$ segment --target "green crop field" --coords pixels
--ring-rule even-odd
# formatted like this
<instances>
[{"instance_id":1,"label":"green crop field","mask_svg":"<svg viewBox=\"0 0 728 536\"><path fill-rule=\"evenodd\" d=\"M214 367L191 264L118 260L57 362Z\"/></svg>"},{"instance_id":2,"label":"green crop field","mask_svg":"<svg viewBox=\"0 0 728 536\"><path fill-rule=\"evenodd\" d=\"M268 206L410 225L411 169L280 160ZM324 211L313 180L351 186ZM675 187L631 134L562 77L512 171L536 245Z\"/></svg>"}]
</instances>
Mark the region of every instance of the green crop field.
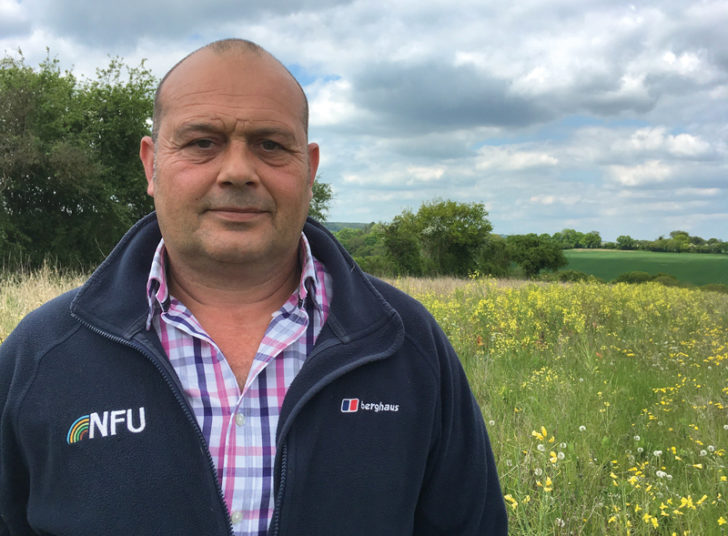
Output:
<instances>
[{"instance_id":1,"label":"green crop field","mask_svg":"<svg viewBox=\"0 0 728 536\"><path fill-rule=\"evenodd\" d=\"M663 273L675 276L678 280L698 285L714 283L728 284L728 255L685 253L667 253L643 251L601 250L566 250L564 252L569 264L566 268L594 275L606 281L611 281L623 273L634 271L642 271L652 274Z\"/></svg>"}]
</instances>

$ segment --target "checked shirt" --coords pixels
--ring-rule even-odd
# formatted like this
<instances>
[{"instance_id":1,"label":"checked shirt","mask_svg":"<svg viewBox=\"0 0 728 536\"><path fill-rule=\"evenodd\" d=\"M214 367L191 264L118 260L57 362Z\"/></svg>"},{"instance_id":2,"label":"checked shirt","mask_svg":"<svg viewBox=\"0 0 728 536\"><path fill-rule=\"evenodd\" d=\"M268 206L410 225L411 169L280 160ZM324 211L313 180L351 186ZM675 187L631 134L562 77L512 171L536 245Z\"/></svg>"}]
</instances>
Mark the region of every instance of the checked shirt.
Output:
<instances>
[{"instance_id":1,"label":"checked shirt","mask_svg":"<svg viewBox=\"0 0 728 536\"><path fill-rule=\"evenodd\" d=\"M253 361L242 392L235 376L220 350L187 308L169 293L166 278L164 240L160 241L154 257L147 285L149 308L147 328L155 330L170 361L179 378L210 451L236 536L266 535L274 508L273 469L276 450L275 437L280 410L288 388L309 354L327 318L332 294L331 278L322 264L313 258L306 236L302 234L300 249L302 271L300 284L280 310L274 313Z\"/></svg>"}]
</instances>

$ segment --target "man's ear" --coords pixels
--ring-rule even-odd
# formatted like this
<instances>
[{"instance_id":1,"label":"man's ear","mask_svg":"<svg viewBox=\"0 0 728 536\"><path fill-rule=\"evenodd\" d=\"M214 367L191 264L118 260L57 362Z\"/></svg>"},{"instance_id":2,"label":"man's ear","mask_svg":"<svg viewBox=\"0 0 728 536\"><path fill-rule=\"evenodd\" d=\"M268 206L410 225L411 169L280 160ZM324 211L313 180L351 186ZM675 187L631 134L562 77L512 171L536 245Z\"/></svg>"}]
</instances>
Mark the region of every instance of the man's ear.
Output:
<instances>
[{"instance_id":1,"label":"man's ear","mask_svg":"<svg viewBox=\"0 0 728 536\"><path fill-rule=\"evenodd\" d=\"M147 190L148 195L154 197L154 142L150 136L144 136L140 143L140 150L139 155L143 165L148 185Z\"/></svg>"},{"instance_id":2,"label":"man's ear","mask_svg":"<svg viewBox=\"0 0 728 536\"><path fill-rule=\"evenodd\" d=\"M318 168L320 155L319 152L319 148L318 144L314 143L310 143L307 148L308 152L309 169L309 173L308 182L309 188L312 188L315 180L316 174Z\"/></svg>"}]
</instances>

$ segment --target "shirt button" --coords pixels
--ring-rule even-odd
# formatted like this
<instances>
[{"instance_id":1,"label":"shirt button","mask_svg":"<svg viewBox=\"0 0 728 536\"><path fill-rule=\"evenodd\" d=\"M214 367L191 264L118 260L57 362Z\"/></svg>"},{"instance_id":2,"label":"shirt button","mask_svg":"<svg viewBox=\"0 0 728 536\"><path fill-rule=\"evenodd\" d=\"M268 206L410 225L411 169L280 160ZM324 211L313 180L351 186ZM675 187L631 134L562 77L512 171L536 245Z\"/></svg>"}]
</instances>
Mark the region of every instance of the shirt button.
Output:
<instances>
[{"instance_id":1,"label":"shirt button","mask_svg":"<svg viewBox=\"0 0 728 536\"><path fill-rule=\"evenodd\" d=\"M238 426L243 426L245 422L245 417L243 414L239 413L237 413L235 417L235 421Z\"/></svg>"},{"instance_id":2,"label":"shirt button","mask_svg":"<svg viewBox=\"0 0 728 536\"><path fill-rule=\"evenodd\" d=\"M243 517L242 513L239 511L233 511L231 515L231 520L233 524L237 524L241 522Z\"/></svg>"}]
</instances>

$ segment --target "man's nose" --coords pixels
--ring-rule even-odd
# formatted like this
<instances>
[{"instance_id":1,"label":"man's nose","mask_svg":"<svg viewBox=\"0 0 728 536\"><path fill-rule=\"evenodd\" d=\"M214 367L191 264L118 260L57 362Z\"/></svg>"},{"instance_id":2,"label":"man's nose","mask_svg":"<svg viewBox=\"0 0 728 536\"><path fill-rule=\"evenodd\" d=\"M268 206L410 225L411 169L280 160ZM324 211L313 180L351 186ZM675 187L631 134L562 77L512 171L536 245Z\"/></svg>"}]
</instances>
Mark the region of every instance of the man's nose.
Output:
<instances>
[{"instance_id":1,"label":"man's nose","mask_svg":"<svg viewBox=\"0 0 728 536\"><path fill-rule=\"evenodd\" d=\"M234 140L229 143L222 156L222 161L218 176L217 182L222 185L236 185L241 186L247 184L254 184L258 182L255 154L251 150L247 143L243 141Z\"/></svg>"}]
</instances>

